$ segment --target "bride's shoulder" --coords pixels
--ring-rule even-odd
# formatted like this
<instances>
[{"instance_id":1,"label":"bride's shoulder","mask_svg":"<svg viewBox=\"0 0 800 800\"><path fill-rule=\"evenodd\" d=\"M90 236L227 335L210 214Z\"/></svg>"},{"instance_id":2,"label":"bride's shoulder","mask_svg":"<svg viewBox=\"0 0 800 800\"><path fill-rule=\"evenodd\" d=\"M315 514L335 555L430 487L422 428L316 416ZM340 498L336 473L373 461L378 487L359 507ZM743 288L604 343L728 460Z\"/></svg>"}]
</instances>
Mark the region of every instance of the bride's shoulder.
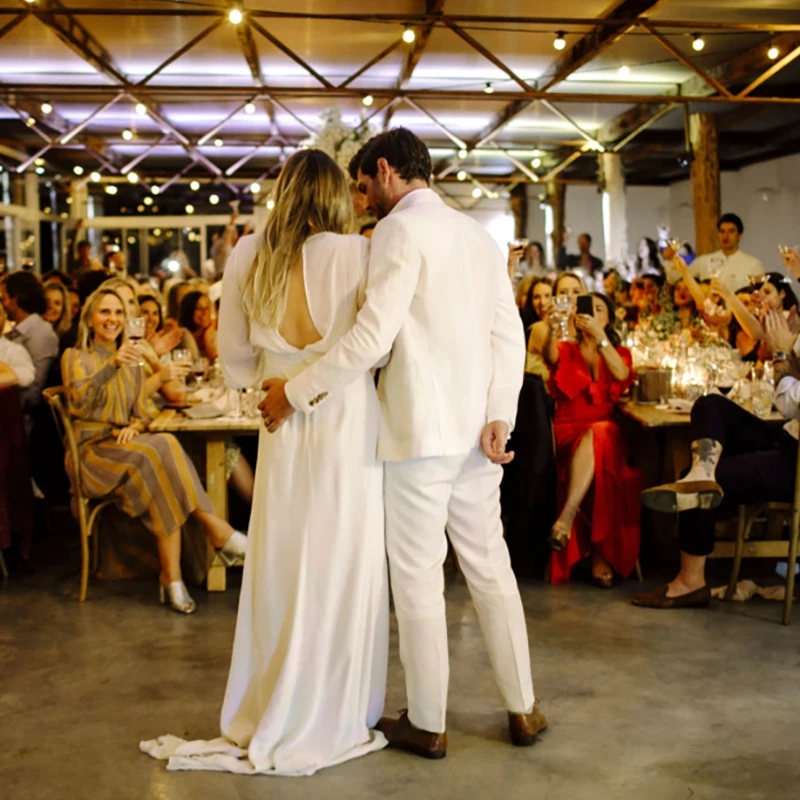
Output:
<instances>
[{"instance_id":1,"label":"bride's shoulder","mask_svg":"<svg viewBox=\"0 0 800 800\"><path fill-rule=\"evenodd\" d=\"M355 251L367 258L369 253L369 240L358 234L340 234L329 232L325 232L316 235L307 241L313 248L317 248L328 253L341 254L351 259Z\"/></svg>"}]
</instances>

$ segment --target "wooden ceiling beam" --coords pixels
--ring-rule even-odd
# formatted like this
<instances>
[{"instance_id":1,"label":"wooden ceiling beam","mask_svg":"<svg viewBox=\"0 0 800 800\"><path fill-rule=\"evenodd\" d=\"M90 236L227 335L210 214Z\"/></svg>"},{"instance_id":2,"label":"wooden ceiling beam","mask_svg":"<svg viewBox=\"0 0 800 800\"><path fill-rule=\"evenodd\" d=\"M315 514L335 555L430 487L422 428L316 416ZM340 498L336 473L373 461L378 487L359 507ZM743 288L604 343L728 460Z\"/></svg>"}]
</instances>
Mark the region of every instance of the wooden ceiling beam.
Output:
<instances>
[{"instance_id":1,"label":"wooden ceiling beam","mask_svg":"<svg viewBox=\"0 0 800 800\"><path fill-rule=\"evenodd\" d=\"M206 28L182 47L170 56L150 73L136 84L137 88L143 86L165 69L168 66L178 59L202 41L222 24L223 19L219 19Z\"/></svg>"}]
</instances>

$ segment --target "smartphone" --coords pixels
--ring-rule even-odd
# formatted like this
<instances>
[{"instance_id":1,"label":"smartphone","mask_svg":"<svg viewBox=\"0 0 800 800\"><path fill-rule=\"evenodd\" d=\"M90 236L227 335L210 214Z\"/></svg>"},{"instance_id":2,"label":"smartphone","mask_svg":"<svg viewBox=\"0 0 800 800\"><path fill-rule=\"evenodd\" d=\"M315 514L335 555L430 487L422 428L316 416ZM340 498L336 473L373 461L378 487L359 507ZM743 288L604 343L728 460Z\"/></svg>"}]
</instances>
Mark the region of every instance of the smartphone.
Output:
<instances>
[{"instance_id":1,"label":"smartphone","mask_svg":"<svg viewBox=\"0 0 800 800\"><path fill-rule=\"evenodd\" d=\"M576 313L579 314L593 316L593 297L590 295L581 295L577 297L576 308Z\"/></svg>"}]
</instances>

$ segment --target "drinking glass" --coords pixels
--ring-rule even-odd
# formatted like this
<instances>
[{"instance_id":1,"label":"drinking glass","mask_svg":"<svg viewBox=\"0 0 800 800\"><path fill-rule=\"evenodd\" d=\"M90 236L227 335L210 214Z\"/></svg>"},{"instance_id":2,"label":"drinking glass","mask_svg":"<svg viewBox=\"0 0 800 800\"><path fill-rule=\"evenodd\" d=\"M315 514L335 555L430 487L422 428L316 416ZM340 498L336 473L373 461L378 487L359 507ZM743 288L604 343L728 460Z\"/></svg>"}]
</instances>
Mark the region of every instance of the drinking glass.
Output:
<instances>
[{"instance_id":1,"label":"drinking glass","mask_svg":"<svg viewBox=\"0 0 800 800\"><path fill-rule=\"evenodd\" d=\"M675 255L678 255L680 250L684 243L682 239L672 237L667 240L669 246L673 251Z\"/></svg>"},{"instance_id":2,"label":"drinking glass","mask_svg":"<svg viewBox=\"0 0 800 800\"><path fill-rule=\"evenodd\" d=\"M766 280L767 275L763 274L757 275L748 275L748 281L755 291L756 290L761 289L760 288Z\"/></svg>"},{"instance_id":3,"label":"drinking glass","mask_svg":"<svg viewBox=\"0 0 800 800\"><path fill-rule=\"evenodd\" d=\"M192 363L192 354L190 350L186 349L179 349L181 348L172 350L172 360L175 362L179 362ZM184 378L182 382L182 391L185 395L187 391L186 379Z\"/></svg>"},{"instance_id":4,"label":"drinking glass","mask_svg":"<svg viewBox=\"0 0 800 800\"><path fill-rule=\"evenodd\" d=\"M774 397L774 392L772 386L765 381L761 380L752 382L751 393L751 397L752 409L755 414L763 418L769 414L772 408Z\"/></svg>"},{"instance_id":5,"label":"drinking glass","mask_svg":"<svg viewBox=\"0 0 800 800\"><path fill-rule=\"evenodd\" d=\"M192 370L196 385L196 389L199 389L206 375L209 368L209 359L204 357L193 360Z\"/></svg>"},{"instance_id":6,"label":"drinking glass","mask_svg":"<svg viewBox=\"0 0 800 800\"><path fill-rule=\"evenodd\" d=\"M146 328L146 322L144 317L136 317L127 319L125 324L125 328L128 339L133 345L138 347L139 344L144 337ZM139 366L144 366L146 362L140 358L138 362Z\"/></svg>"},{"instance_id":7,"label":"drinking glass","mask_svg":"<svg viewBox=\"0 0 800 800\"><path fill-rule=\"evenodd\" d=\"M558 295L552 299L553 309L556 313L558 320L559 326L558 341L570 341L568 324L569 318L572 308L572 298L566 295Z\"/></svg>"},{"instance_id":8,"label":"drinking glass","mask_svg":"<svg viewBox=\"0 0 800 800\"><path fill-rule=\"evenodd\" d=\"M725 263L724 257L718 256L710 256L708 259L708 275L710 279L716 279L720 277Z\"/></svg>"}]
</instances>

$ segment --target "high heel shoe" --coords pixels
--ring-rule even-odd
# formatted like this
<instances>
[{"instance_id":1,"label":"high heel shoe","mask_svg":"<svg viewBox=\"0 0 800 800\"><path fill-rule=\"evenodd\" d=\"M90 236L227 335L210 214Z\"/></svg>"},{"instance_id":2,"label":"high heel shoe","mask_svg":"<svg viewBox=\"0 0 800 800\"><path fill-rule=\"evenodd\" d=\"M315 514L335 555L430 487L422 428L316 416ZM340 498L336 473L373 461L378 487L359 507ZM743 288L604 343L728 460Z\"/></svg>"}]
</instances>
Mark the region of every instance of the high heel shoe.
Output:
<instances>
[{"instance_id":1,"label":"high heel shoe","mask_svg":"<svg viewBox=\"0 0 800 800\"><path fill-rule=\"evenodd\" d=\"M218 552L220 558L226 566L231 566L244 559L246 555L247 545L247 536L240 532L234 531L222 547Z\"/></svg>"},{"instance_id":2,"label":"high heel shoe","mask_svg":"<svg viewBox=\"0 0 800 800\"><path fill-rule=\"evenodd\" d=\"M189 594L187 589L182 580L171 582L167 585L159 583L159 599L161 604L169 604L172 610L186 615L193 614L196 610L196 604Z\"/></svg>"},{"instance_id":3,"label":"high heel shoe","mask_svg":"<svg viewBox=\"0 0 800 800\"><path fill-rule=\"evenodd\" d=\"M551 530L551 535L548 541L550 547L553 551L558 552L563 551L571 537L572 527L558 521L553 526Z\"/></svg>"}]
</instances>

